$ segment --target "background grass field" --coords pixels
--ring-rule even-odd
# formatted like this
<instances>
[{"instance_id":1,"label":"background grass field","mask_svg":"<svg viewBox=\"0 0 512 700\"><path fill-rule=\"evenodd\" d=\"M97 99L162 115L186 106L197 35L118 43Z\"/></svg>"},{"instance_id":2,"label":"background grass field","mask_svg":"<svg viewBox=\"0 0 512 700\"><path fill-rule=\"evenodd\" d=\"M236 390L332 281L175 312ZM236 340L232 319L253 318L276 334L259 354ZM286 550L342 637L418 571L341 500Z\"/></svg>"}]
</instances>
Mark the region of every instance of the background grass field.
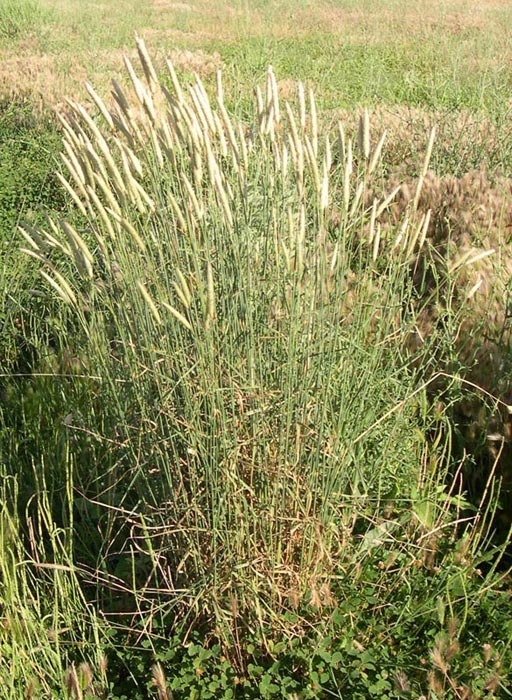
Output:
<instances>
[{"instance_id":1,"label":"background grass field","mask_svg":"<svg viewBox=\"0 0 512 700\"><path fill-rule=\"evenodd\" d=\"M293 1L289 2L0 0L0 686L6 698L369 698L506 698L511 696L510 543L511 505L509 299L510 291L512 10L507 2ZM130 58L141 81L130 81L123 58ZM87 106L91 119L68 97Z\"/></svg>"}]
</instances>

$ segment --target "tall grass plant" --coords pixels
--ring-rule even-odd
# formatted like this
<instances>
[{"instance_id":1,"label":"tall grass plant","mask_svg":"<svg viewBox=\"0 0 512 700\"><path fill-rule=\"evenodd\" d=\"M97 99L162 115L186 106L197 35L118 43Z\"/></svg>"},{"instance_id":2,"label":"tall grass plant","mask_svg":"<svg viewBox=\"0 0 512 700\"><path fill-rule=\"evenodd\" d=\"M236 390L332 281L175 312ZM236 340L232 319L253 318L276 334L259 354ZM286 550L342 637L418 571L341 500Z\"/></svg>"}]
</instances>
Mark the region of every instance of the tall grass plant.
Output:
<instances>
[{"instance_id":1,"label":"tall grass plant","mask_svg":"<svg viewBox=\"0 0 512 700\"><path fill-rule=\"evenodd\" d=\"M421 309L411 274L420 253L428 259L428 212L418 212L419 195L434 143L432 132L412 203L395 227L384 229L380 220L398 192L366 199L379 186L385 138L372 139L367 112L361 117L358 138L353 143L340 123L332 134L320 132L314 94L299 83L296 96L283 104L272 68L256 93L251 121L237 121L226 108L220 71L214 95L199 81L183 86L170 62L161 81L142 41L138 39L139 73L126 58L127 86L115 82L111 107L89 86L92 111L71 100L63 120L62 184L75 210L73 222L50 218L46 227L22 226L23 250L34 262L42 283L34 289L47 306L45 354L38 357L30 393L11 387L3 418L19 428L4 436L6 484L18 494L5 514L2 594L6 613L13 616L22 598L39 593L58 619L52 626L72 636L65 657L68 663L93 654L96 665L113 635L132 651L138 644L164 663L172 657L169 641L188 652L195 669L190 679L174 668L170 684L177 692L189 691L207 675L207 659L219 648L219 664L227 664L225 698L239 684L253 698L298 691L302 697L323 697L323 692L393 692L392 672L404 674L417 689L435 686L449 695L457 681L442 668L456 655L447 643L470 628L468 612L482 590L474 583L491 514L482 512L476 528L455 477L462 466L450 456L451 429L443 409L436 415L429 407L441 385L446 403L458 396L457 381L431 363L446 360L463 310L447 308L444 330L434 332L412 359L407 348ZM417 634L435 612L424 647L438 653L430 675L414 670L412 648L403 657L391 650L397 640ZM31 431L22 445L17 414L19 405ZM28 636L17 653L29 654L36 642ZM482 589L496 590L495 567ZM29 584L11 572L36 571ZM469 685L472 672L462 663L459 676ZM274 667L280 657L291 659L291 669ZM318 671L321 657L330 666L326 676ZM17 669L17 682L25 681L26 666ZM61 655L54 662L57 677L63 670ZM47 619L42 609L31 629ZM297 647L306 638L309 658ZM379 656L377 634L386 650Z\"/></svg>"}]
</instances>

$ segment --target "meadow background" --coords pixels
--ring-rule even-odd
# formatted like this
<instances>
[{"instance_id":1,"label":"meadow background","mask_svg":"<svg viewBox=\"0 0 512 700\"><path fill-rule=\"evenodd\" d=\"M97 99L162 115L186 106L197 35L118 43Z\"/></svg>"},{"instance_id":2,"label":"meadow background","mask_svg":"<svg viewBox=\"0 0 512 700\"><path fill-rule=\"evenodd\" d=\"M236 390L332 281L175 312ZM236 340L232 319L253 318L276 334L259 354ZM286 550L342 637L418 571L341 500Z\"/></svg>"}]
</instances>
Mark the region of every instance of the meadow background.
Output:
<instances>
[{"instance_id":1,"label":"meadow background","mask_svg":"<svg viewBox=\"0 0 512 700\"><path fill-rule=\"evenodd\" d=\"M507 408L510 399L509 334L512 11L507 2L368 0L225 2L0 0L0 694L7 698L369 698L506 698L511 696L510 517L512 485Z\"/></svg>"}]
</instances>

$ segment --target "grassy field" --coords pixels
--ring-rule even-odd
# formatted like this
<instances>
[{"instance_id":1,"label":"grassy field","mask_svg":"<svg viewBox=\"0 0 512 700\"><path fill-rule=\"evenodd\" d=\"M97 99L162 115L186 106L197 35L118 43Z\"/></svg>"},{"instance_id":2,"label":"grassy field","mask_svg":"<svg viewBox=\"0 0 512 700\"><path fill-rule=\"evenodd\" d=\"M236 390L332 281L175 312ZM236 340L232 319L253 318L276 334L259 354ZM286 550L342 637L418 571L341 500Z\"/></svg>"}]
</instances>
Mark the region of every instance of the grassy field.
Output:
<instances>
[{"instance_id":1,"label":"grassy field","mask_svg":"<svg viewBox=\"0 0 512 700\"><path fill-rule=\"evenodd\" d=\"M352 0L166 1L0 0L0 695L9 700L56 698L128 700L197 698L486 699L512 696L511 547L512 501L510 299L512 7L500 0L428 2Z\"/></svg>"}]
</instances>

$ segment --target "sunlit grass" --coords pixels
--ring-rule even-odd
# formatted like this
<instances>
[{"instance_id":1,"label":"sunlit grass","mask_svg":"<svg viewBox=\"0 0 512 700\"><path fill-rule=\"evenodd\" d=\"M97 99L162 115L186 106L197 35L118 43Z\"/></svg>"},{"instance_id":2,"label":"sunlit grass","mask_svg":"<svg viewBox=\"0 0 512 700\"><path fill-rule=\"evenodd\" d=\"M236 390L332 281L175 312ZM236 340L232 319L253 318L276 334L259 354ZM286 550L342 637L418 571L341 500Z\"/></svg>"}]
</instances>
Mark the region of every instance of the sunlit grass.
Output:
<instances>
[{"instance_id":1,"label":"sunlit grass","mask_svg":"<svg viewBox=\"0 0 512 700\"><path fill-rule=\"evenodd\" d=\"M7 212L0 272L0 477L0 676L8 698L102 696L146 700L150 679L159 697L259 697L394 697L401 692L432 697L502 697L512 657L506 570L510 497L505 403L507 383L507 229L510 209L503 171L510 165L510 8L492 2L316 2L79 2L75 0L22 1L0 6L0 93L31 110L59 106L64 143L59 196L31 188L17 218ZM4 201L28 179L34 151L20 143L19 186L6 154ZM142 35L154 58L154 69L142 44L134 48L134 31ZM56 168L49 149L42 157L48 170ZM136 66L129 80L123 55ZM51 205L48 224L39 203ZM23 237L12 230L24 218Z\"/></svg>"},{"instance_id":2,"label":"sunlit grass","mask_svg":"<svg viewBox=\"0 0 512 700\"><path fill-rule=\"evenodd\" d=\"M141 659L135 676L161 657L169 635L181 649L189 635L220 647L224 662L251 687L251 657L269 660L276 649L289 654L304 637L317 647L311 624L325 635L325 654L344 657L333 636L342 628L356 647L372 646L373 632L356 632L363 618L341 604L365 587L364 619L387 640L404 635L395 607L403 602L402 582L422 593L421 606L408 610L412 621L439 611L434 623L450 638L464 633L468 608L480 599L475 579L489 536L497 500L488 498L477 512L466 502L460 479L467 458L453 450L448 404L461 396L454 344L465 313L453 281L421 300L410 271L434 261L428 240L430 213L418 207L433 148L434 132L426 143L412 197L391 226L386 216L400 190L386 191L382 156L386 140L371 133L368 113L362 114L354 139L341 123L331 130L320 127L314 94L301 83L283 100L272 68L255 96L249 122L227 110L221 72L209 93L198 77L192 85L180 82L171 63L161 79L139 40L139 71L127 62L129 84L115 84L112 107L89 85L90 111L72 101L61 118L64 142L62 183L71 208L69 223L56 216L45 226L22 225L23 249L41 278L31 286L40 304L41 326L24 329L36 358L28 391L23 373L12 376L5 393L5 476L15 493L4 513L4 614L14 620L22 599L35 594L42 608L13 653L30 661L16 669L17 682L26 688L48 662L56 668L46 683L55 687L69 666L68 683L89 683L91 671L83 666L81 682L70 664L87 659L98 670L105 649L121 651L135 632L153 656L134 650L125 653ZM410 654L397 667L418 689L451 687L453 676L438 673L451 658L439 638L426 639L425 653L436 654L430 674L412 672ZM63 644L37 667L33 635L53 634L62 627ZM492 254L484 249L446 265L461 271ZM442 323L425 333L422 312L441 307ZM491 591L500 584L495 569L503 551L497 550L485 584ZM313 667L290 675L316 687ZM331 683L354 683L340 666ZM453 587L452 560L463 583ZM48 604L52 609L50 633L46 630ZM445 402L432 411L437 391Z\"/></svg>"}]
</instances>

